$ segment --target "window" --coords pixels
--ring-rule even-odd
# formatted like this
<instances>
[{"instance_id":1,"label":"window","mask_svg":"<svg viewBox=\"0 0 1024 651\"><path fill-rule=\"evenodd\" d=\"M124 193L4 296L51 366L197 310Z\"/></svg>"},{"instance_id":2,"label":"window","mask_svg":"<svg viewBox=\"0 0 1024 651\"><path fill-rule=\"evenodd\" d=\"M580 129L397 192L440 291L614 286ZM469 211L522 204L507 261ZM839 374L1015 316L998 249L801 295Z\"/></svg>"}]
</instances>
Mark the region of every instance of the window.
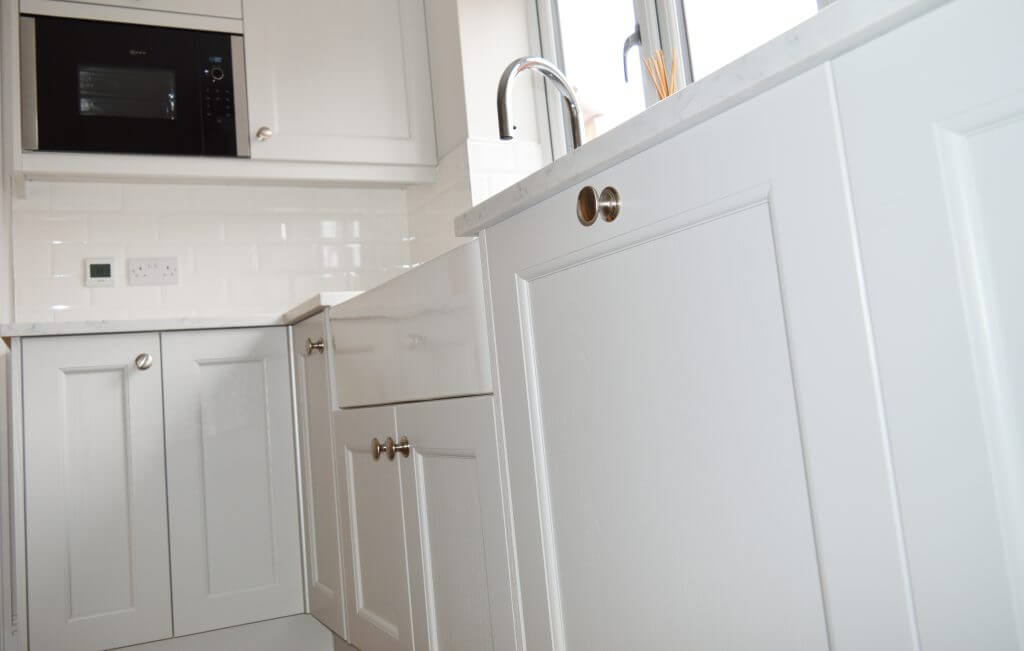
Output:
<instances>
[{"instance_id":1,"label":"window","mask_svg":"<svg viewBox=\"0 0 1024 651\"><path fill-rule=\"evenodd\" d=\"M715 71L814 15L818 9L817 0L773 0L769 3L762 0L683 0L687 41L693 78L699 79Z\"/></svg>"},{"instance_id":2,"label":"window","mask_svg":"<svg viewBox=\"0 0 1024 651\"><path fill-rule=\"evenodd\" d=\"M640 59L662 49L667 68L673 68L677 88L710 74L812 16L829 0L602 0L536 0L541 27L542 54L559 65L575 88L582 104L585 143L639 113L659 99ZM567 136L566 117L557 98L549 98L555 156L563 152L563 136Z\"/></svg>"}]
</instances>

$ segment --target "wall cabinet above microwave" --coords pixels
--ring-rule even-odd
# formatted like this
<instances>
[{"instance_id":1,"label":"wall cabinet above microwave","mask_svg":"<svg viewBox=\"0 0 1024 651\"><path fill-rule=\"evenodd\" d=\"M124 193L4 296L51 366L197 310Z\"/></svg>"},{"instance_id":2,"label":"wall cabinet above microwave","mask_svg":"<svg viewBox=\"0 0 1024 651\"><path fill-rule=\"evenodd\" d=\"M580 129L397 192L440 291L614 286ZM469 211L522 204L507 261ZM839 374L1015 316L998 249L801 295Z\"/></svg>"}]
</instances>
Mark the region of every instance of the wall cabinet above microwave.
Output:
<instances>
[{"instance_id":1,"label":"wall cabinet above microwave","mask_svg":"<svg viewBox=\"0 0 1024 651\"><path fill-rule=\"evenodd\" d=\"M211 29L181 24L181 20L213 20L231 24L244 35L244 66L235 61L235 68L247 78L246 107L238 100L236 109L249 117L247 126L237 134L238 159L202 157L31 151L28 141L16 144L13 167L21 179L85 179L252 183L256 182L373 183L404 185L433 182L436 178L436 151L423 0L385 0L371 3L348 0L307 0L301 12L273 0L236 0L244 11L244 21L235 20L228 0L188 2L185 6L160 0L147 0L145 9L123 7L115 0L99 5L61 0L20 0L21 12L128 23Z\"/></svg>"}]
</instances>

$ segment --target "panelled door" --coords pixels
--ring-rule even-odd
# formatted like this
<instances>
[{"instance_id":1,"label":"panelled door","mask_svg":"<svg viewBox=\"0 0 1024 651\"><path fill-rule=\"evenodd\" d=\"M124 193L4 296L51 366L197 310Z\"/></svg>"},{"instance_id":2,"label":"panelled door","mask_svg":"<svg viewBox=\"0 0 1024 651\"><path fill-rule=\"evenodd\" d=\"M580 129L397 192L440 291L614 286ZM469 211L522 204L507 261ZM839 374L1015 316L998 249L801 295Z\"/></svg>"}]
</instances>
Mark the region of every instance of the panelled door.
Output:
<instances>
[{"instance_id":1,"label":"panelled door","mask_svg":"<svg viewBox=\"0 0 1024 651\"><path fill-rule=\"evenodd\" d=\"M1024 418L1024 218L1020 204L1024 173L1024 80L1019 63L1024 60L1024 3L1001 0L955 0L835 60L834 71L868 297L880 363L879 369L903 522L921 649L1024 649ZM949 36L956 34L958 47L950 48Z\"/></svg>"},{"instance_id":2,"label":"panelled door","mask_svg":"<svg viewBox=\"0 0 1024 651\"><path fill-rule=\"evenodd\" d=\"M300 438L300 456L304 472L304 481L308 592L310 613L342 638L347 636L344 624L344 593L342 583L334 445L331 421L333 391L329 366L332 357L327 329L327 315L325 311L293 327L293 352Z\"/></svg>"},{"instance_id":3,"label":"panelled door","mask_svg":"<svg viewBox=\"0 0 1024 651\"><path fill-rule=\"evenodd\" d=\"M383 454L374 455L373 439L382 444L395 435L395 409L391 406L336 410L333 415L337 479L341 509L340 523L345 535L342 545L346 592L345 597L349 642L365 651L410 651L415 648L410 603L410 579L406 559L406 544L400 464Z\"/></svg>"},{"instance_id":4,"label":"panelled door","mask_svg":"<svg viewBox=\"0 0 1024 651\"><path fill-rule=\"evenodd\" d=\"M485 396L397 405L397 432L409 440L409 457L398 455L402 476L409 560L411 568L417 649L435 649L439 651L515 649L510 578L500 484L493 397Z\"/></svg>"},{"instance_id":5,"label":"panelled door","mask_svg":"<svg viewBox=\"0 0 1024 651\"><path fill-rule=\"evenodd\" d=\"M288 343L286 328L176 332L162 334L167 448L167 468L175 633L181 635L295 614L303 610L301 551Z\"/></svg>"},{"instance_id":6,"label":"panelled door","mask_svg":"<svg viewBox=\"0 0 1024 651\"><path fill-rule=\"evenodd\" d=\"M884 428L880 425L874 372L829 71L820 66L585 181L596 188L616 187L623 200L617 219L582 227L575 214L578 185L484 232L517 543L527 647L561 651L715 649L809 650L842 649L914 649L914 628Z\"/></svg>"},{"instance_id":7,"label":"panelled door","mask_svg":"<svg viewBox=\"0 0 1024 651\"><path fill-rule=\"evenodd\" d=\"M96 651L170 637L172 632L164 467L163 415L159 337L155 333L25 339L23 346L26 530L29 585L29 643L34 651Z\"/></svg>"}]
</instances>

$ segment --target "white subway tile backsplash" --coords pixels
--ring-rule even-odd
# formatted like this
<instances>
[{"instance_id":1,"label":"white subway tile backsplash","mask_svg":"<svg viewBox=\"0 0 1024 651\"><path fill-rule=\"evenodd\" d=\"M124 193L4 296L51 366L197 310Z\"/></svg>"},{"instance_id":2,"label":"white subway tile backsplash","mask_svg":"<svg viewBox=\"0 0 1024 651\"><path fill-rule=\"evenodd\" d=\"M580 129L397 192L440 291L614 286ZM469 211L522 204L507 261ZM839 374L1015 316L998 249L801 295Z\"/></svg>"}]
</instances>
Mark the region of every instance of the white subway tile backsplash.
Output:
<instances>
[{"instance_id":1,"label":"white subway tile backsplash","mask_svg":"<svg viewBox=\"0 0 1024 651\"><path fill-rule=\"evenodd\" d=\"M14 212L13 236L16 242L21 240L25 241L55 243L60 242L76 242L81 243L87 241L87 229L85 217L78 215L66 215L32 211Z\"/></svg>"},{"instance_id":2,"label":"white subway tile backsplash","mask_svg":"<svg viewBox=\"0 0 1024 651\"><path fill-rule=\"evenodd\" d=\"M122 186L118 184L109 184L77 182L75 183L59 183L51 185L51 209L57 211L107 211L120 210L122 206Z\"/></svg>"},{"instance_id":3,"label":"white subway tile backsplash","mask_svg":"<svg viewBox=\"0 0 1024 651\"><path fill-rule=\"evenodd\" d=\"M92 242L110 242L114 243L133 242L154 242L158 240L159 234L159 229L157 221L152 215L141 214L130 211L122 212L89 214L86 219L87 223L87 241Z\"/></svg>"},{"instance_id":4,"label":"white subway tile backsplash","mask_svg":"<svg viewBox=\"0 0 1024 651\"><path fill-rule=\"evenodd\" d=\"M220 244L216 245L203 245L193 247L193 253L194 269L197 274L218 274L225 275L254 273L257 269L256 245L244 244Z\"/></svg>"},{"instance_id":5,"label":"white subway tile backsplash","mask_svg":"<svg viewBox=\"0 0 1024 651\"><path fill-rule=\"evenodd\" d=\"M307 272L314 271L318 268L318 261L315 256L315 248L313 244L284 244L260 245L258 253L258 271L265 273Z\"/></svg>"},{"instance_id":6,"label":"white subway tile backsplash","mask_svg":"<svg viewBox=\"0 0 1024 651\"><path fill-rule=\"evenodd\" d=\"M221 316L281 313L320 291L366 290L406 269L410 261L406 191L392 189L328 188L28 182L24 196L13 201L14 277L17 321L147 318L171 316ZM123 266L127 258L172 256L178 259L180 284L161 287L128 287ZM115 257L115 287L90 289L83 287L85 257Z\"/></svg>"},{"instance_id":7,"label":"white subway tile backsplash","mask_svg":"<svg viewBox=\"0 0 1024 651\"><path fill-rule=\"evenodd\" d=\"M222 221L212 217L187 215L178 213L160 218L158 229L158 239L164 242L185 242L189 243L204 242L215 242L224 240L225 228Z\"/></svg>"}]
</instances>

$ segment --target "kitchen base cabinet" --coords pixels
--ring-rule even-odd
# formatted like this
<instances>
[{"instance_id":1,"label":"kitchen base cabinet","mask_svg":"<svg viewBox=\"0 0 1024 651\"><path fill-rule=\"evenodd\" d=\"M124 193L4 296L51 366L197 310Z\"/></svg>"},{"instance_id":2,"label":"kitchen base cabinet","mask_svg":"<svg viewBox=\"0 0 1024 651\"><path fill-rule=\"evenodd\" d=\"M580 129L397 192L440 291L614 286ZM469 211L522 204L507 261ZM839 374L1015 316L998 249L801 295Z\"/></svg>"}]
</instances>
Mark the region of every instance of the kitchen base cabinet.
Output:
<instances>
[{"instance_id":1,"label":"kitchen base cabinet","mask_svg":"<svg viewBox=\"0 0 1024 651\"><path fill-rule=\"evenodd\" d=\"M1024 221L1021 217L1021 173L1024 168L1024 80L1017 65L1024 59L1024 3L999 0L956 0L835 60L834 72L869 303L879 362L880 391L886 414L921 648L945 651L965 649L1022 649L1024 643L1024 506L1021 473L1024 466L1024 295L1020 286L1024 275ZM948 35L961 35L957 48L949 48Z\"/></svg>"},{"instance_id":2,"label":"kitchen base cabinet","mask_svg":"<svg viewBox=\"0 0 1024 651\"><path fill-rule=\"evenodd\" d=\"M412 599L417 649L486 650L515 648L511 617L512 605L499 477L493 397L489 396L397 405L397 433L410 439L410 457L400 457L408 552L414 589Z\"/></svg>"},{"instance_id":3,"label":"kitchen base cabinet","mask_svg":"<svg viewBox=\"0 0 1024 651\"><path fill-rule=\"evenodd\" d=\"M25 491L29 641L33 651L94 651L154 640L171 636L171 610L164 466L160 349L158 334L115 335L29 339L23 343L23 381ZM142 369L134 361L141 355L151 355L152 366Z\"/></svg>"},{"instance_id":4,"label":"kitchen base cabinet","mask_svg":"<svg viewBox=\"0 0 1024 651\"><path fill-rule=\"evenodd\" d=\"M383 443L395 433L395 416L393 406L334 411L333 419L342 529L346 534L343 545L346 615L350 642L361 649L376 651L409 651L414 650L412 620L409 604L410 592L399 463L390 462L385 455L375 456L372 441Z\"/></svg>"},{"instance_id":5,"label":"kitchen base cabinet","mask_svg":"<svg viewBox=\"0 0 1024 651\"><path fill-rule=\"evenodd\" d=\"M303 610L302 564L288 342L286 328L260 328L164 333L163 340L168 499L175 635L183 635L299 613Z\"/></svg>"},{"instance_id":6,"label":"kitchen base cabinet","mask_svg":"<svg viewBox=\"0 0 1024 651\"><path fill-rule=\"evenodd\" d=\"M577 185L483 231L505 436L507 442L527 648L550 649L913 649L915 632L884 427L880 422L867 313L862 301L856 242L846 191L830 70L820 65L586 180L593 188L615 187L623 200L617 219L584 228L576 217Z\"/></svg>"},{"instance_id":7,"label":"kitchen base cabinet","mask_svg":"<svg viewBox=\"0 0 1024 651\"><path fill-rule=\"evenodd\" d=\"M411 404L335 411L334 422L343 529L347 534L345 549L346 602L351 644L373 651L410 651L414 649L513 649L512 601L498 467L496 433L491 395ZM390 458L386 449L375 459L373 438L386 446L389 439L399 445L407 438L409 447Z\"/></svg>"},{"instance_id":8,"label":"kitchen base cabinet","mask_svg":"<svg viewBox=\"0 0 1024 651\"><path fill-rule=\"evenodd\" d=\"M336 482L334 443L331 420L333 396L331 365L332 356L325 311L293 326L293 357L301 459L304 489L306 562L309 612L337 635L346 639L338 516L338 489Z\"/></svg>"}]
</instances>

